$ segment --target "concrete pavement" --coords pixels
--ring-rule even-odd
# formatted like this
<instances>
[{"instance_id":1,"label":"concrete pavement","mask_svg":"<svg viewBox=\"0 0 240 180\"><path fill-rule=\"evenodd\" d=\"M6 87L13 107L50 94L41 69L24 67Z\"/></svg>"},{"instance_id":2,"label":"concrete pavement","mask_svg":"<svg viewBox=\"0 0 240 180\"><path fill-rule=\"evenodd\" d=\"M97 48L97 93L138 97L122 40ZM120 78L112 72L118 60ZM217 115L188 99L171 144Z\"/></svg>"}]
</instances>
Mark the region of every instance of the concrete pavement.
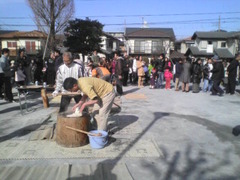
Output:
<instances>
[{"instance_id":1,"label":"concrete pavement","mask_svg":"<svg viewBox=\"0 0 240 180\"><path fill-rule=\"evenodd\" d=\"M155 89L150 89L146 87L140 89L135 86L124 87L124 94L121 98L122 103L120 112L111 115L109 121L109 128L113 133L110 138L110 142L108 146L100 150L92 150L89 145L77 148L65 148L58 146L53 140L36 140L32 141L31 138L38 129L46 124L54 124L56 121L56 113L58 108L56 103L48 109L43 109L40 97L36 97L38 103L33 104L32 108L36 110L23 116L19 114L18 104L5 104L0 100L0 111L1 115L0 120L1 127L0 134L0 165L0 179L84 179L206 179L240 179L240 163L239 159L240 155L240 137L235 137L231 133L233 127L240 124L240 98L239 94L232 95L225 95L224 97L212 96L208 93L201 93L195 94L191 92L187 93L177 92L173 90Z\"/></svg>"}]
</instances>

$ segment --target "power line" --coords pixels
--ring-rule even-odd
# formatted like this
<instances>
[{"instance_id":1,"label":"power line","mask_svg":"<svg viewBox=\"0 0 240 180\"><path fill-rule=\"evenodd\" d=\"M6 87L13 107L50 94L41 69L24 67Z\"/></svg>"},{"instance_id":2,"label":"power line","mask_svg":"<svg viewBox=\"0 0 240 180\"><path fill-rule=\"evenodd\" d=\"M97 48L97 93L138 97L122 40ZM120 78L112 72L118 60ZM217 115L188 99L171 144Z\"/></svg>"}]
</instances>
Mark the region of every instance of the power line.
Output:
<instances>
[{"instance_id":1,"label":"power line","mask_svg":"<svg viewBox=\"0 0 240 180\"><path fill-rule=\"evenodd\" d=\"M146 17L167 16L187 16L191 15L189 16L198 15L212 15L216 14L214 15L231 14L240 14L240 12L211 12L207 13L182 13L166 14L143 14L127 15L98 15L90 16L92 15L87 16L89 15L81 16L75 16L75 18L80 17L99 18L97 17L101 18L118 17L144 17L142 16ZM10 17L6 16L4 17L0 17L0 19L33 19L30 17Z\"/></svg>"},{"instance_id":2,"label":"power line","mask_svg":"<svg viewBox=\"0 0 240 180\"><path fill-rule=\"evenodd\" d=\"M197 20L193 20L177 21L170 21L154 22L148 22L147 24L153 25L160 24L189 24L200 23L202 24L217 23L220 21L217 19L199 19ZM115 26L132 25L141 25L143 24L138 22L135 22L131 23L120 23L108 24L104 24L104 26ZM222 23L227 23L238 22L240 19L240 18L236 17L231 17L233 18L224 18L220 19L223 20ZM37 25L27 24L1 24L4 26L35 26ZM40 25L43 26L48 26L46 25ZM230 20L232 21L227 21Z\"/></svg>"},{"instance_id":3,"label":"power line","mask_svg":"<svg viewBox=\"0 0 240 180\"><path fill-rule=\"evenodd\" d=\"M99 17L103 18L107 17L105 18L114 17L143 17L141 16L148 17L164 16L185 16L192 15L190 16L195 15L211 15L218 14L216 15L223 14L240 14L240 12L218 12L212 13L213 12L209 13L183 13L167 14L147 14L143 15L145 14L131 15L103 15L87 16L78 16L81 17L96 17L94 18Z\"/></svg>"}]
</instances>

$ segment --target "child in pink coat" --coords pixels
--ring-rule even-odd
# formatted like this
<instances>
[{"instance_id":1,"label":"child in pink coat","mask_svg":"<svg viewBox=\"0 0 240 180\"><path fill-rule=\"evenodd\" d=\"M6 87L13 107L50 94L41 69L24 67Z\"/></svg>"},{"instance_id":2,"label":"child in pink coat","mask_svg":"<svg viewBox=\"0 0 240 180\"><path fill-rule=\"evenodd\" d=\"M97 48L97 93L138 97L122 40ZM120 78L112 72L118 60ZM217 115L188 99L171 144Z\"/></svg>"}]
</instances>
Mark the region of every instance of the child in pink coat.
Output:
<instances>
[{"instance_id":1,"label":"child in pink coat","mask_svg":"<svg viewBox=\"0 0 240 180\"><path fill-rule=\"evenodd\" d=\"M170 89L171 84L171 80L173 77L172 73L169 68L166 68L164 74L165 79L166 83L165 85L165 89Z\"/></svg>"}]
</instances>

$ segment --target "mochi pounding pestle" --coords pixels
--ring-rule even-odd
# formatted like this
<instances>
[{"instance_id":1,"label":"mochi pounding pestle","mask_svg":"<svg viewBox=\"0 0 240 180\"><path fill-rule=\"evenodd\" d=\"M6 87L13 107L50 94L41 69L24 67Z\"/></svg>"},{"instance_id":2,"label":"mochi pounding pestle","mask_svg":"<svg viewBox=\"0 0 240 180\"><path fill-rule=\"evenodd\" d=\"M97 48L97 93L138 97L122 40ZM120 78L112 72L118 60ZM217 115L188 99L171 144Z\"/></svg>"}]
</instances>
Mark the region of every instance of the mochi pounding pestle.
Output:
<instances>
[{"instance_id":1,"label":"mochi pounding pestle","mask_svg":"<svg viewBox=\"0 0 240 180\"><path fill-rule=\"evenodd\" d=\"M92 136L102 136L102 134L100 133L94 134L96 133L92 133L85 131L81 130L67 126L64 126L68 129L69 129L79 132Z\"/></svg>"}]
</instances>

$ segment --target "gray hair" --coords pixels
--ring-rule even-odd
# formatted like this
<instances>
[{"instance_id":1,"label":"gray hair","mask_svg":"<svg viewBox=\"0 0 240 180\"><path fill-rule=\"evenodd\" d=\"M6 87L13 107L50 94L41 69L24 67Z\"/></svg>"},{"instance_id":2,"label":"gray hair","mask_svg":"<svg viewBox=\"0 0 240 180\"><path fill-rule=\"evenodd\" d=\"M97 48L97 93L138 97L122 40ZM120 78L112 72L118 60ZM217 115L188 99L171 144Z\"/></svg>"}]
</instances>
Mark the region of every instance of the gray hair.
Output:
<instances>
[{"instance_id":1,"label":"gray hair","mask_svg":"<svg viewBox=\"0 0 240 180\"><path fill-rule=\"evenodd\" d=\"M63 53L63 57L65 55L69 57L70 60L73 60L73 57L71 52L66 51L66 52Z\"/></svg>"}]
</instances>

